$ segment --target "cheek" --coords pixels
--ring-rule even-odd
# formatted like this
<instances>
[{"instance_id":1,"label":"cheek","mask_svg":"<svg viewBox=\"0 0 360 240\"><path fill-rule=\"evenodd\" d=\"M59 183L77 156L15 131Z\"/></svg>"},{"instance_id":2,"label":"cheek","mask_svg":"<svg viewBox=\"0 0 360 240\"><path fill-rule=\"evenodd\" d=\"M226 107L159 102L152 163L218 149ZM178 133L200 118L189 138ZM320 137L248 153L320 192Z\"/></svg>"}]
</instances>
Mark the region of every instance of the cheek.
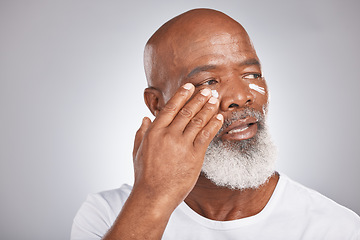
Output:
<instances>
[{"instance_id":1,"label":"cheek","mask_svg":"<svg viewBox=\"0 0 360 240\"><path fill-rule=\"evenodd\" d=\"M263 95L267 94L266 93L266 89L265 88L253 83L250 83L249 86L249 88Z\"/></svg>"},{"instance_id":2,"label":"cheek","mask_svg":"<svg viewBox=\"0 0 360 240\"><path fill-rule=\"evenodd\" d=\"M266 85L267 84L262 83L258 84L254 83L250 83L249 86L250 91L253 93L254 98L254 102L258 105L263 106L268 104L269 97L268 93L268 89Z\"/></svg>"}]
</instances>

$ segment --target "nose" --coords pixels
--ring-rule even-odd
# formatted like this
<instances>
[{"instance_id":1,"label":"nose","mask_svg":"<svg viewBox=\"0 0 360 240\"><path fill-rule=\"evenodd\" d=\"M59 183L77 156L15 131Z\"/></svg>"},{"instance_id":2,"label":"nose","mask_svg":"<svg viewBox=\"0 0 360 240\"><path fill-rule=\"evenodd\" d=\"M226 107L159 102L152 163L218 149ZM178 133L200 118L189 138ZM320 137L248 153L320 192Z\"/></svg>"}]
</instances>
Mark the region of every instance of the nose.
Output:
<instances>
[{"instance_id":1,"label":"nose","mask_svg":"<svg viewBox=\"0 0 360 240\"><path fill-rule=\"evenodd\" d=\"M226 87L223 92L220 105L220 110L224 112L228 111L232 111L241 108L247 107L252 105L254 101L254 96L251 92L249 87L247 83L240 80L241 79L237 79L234 81L230 81L228 82Z\"/></svg>"}]
</instances>

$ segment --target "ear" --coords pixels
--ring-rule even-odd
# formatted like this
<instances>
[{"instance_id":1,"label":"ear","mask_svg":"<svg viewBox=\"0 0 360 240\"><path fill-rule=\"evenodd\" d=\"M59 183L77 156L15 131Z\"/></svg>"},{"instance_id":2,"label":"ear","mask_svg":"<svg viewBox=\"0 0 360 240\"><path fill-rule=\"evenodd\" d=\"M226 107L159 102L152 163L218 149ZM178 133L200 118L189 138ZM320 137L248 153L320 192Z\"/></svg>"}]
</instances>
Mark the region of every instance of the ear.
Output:
<instances>
[{"instance_id":1,"label":"ear","mask_svg":"<svg viewBox=\"0 0 360 240\"><path fill-rule=\"evenodd\" d=\"M144 89L144 99L147 106L153 115L156 117L159 112L164 104L164 100L161 92L157 89L151 87Z\"/></svg>"}]
</instances>

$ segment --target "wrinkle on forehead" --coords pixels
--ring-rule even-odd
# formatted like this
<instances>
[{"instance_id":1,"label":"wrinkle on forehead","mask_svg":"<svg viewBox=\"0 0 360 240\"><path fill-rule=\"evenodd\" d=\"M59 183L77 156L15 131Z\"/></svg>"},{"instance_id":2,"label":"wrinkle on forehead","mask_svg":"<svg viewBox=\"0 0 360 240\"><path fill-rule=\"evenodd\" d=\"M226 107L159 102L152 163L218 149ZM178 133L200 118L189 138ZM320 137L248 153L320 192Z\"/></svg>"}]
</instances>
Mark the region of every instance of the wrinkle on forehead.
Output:
<instances>
[{"instance_id":1,"label":"wrinkle on forehead","mask_svg":"<svg viewBox=\"0 0 360 240\"><path fill-rule=\"evenodd\" d=\"M212 41L210 39L200 43L196 43L191 45L184 50L183 51L179 51L173 54L179 55L181 59L186 59L185 63L188 64L190 60L193 60L199 58L209 58L209 63L216 62L218 59L218 57L222 57L229 58L234 57L238 58L241 56L247 56L253 54L255 52L252 48L250 43L239 38L231 37L233 38L228 38L220 39L222 38L217 38Z\"/></svg>"},{"instance_id":2,"label":"wrinkle on forehead","mask_svg":"<svg viewBox=\"0 0 360 240\"><path fill-rule=\"evenodd\" d=\"M241 35L240 33L236 34L232 34L225 32L226 33L221 33L212 35L210 39L209 40L210 44L214 44L218 45L227 44L239 43L239 38Z\"/></svg>"}]
</instances>

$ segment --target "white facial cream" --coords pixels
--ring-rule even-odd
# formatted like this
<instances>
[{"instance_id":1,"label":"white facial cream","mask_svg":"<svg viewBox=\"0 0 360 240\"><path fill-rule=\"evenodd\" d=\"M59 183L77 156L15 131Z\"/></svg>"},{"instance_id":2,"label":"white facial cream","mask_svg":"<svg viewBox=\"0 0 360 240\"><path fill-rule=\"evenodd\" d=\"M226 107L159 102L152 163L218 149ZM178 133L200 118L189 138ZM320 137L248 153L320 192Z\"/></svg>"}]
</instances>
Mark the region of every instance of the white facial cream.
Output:
<instances>
[{"instance_id":1,"label":"white facial cream","mask_svg":"<svg viewBox=\"0 0 360 240\"><path fill-rule=\"evenodd\" d=\"M250 88L262 94L265 94L265 89L264 88L252 83L250 85L249 83L249 88Z\"/></svg>"},{"instance_id":2,"label":"white facial cream","mask_svg":"<svg viewBox=\"0 0 360 240\"><path fill-rule=\"evenodd\" d=\"M211 90L212 96L216 98L220 97L219 96L218 92L215 90Z\"/></svg>"}]
</instances>

